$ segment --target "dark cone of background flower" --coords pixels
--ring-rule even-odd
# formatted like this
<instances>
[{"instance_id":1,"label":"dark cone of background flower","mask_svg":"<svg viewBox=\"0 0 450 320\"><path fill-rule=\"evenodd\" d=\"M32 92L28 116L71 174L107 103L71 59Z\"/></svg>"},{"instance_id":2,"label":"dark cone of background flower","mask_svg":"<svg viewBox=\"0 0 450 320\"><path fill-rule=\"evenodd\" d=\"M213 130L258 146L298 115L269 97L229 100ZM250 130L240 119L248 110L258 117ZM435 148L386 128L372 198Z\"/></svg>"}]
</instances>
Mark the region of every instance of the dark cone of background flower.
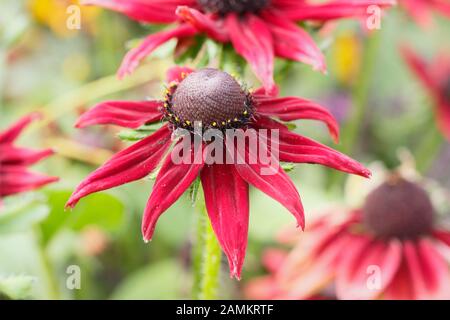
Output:
<instances>
[{"instance_id":1,"label":"dark cone of background flower","mask_svg":"<svg viewBox=\"0 0 450 320\"><path fill-rule=\"evenodd\" d=\"M199 4L205 11L209 12L218 13L222 15L233 12L241 14L248 12L256 12L262 9L268 5L269 0L197 0Z\"/></svg>"},{"instance_id":2,"label":"dark cone of background flower","mask_svg":"<svg viewBox=\"0 0 450 320\"><path fill-rule=\"evenodd\" d=\"M415 238L420 235L428 233L431 229L433 221L433 207L429 197L425 190L416 184L412 183L400 178L394 181L390 181L383 184L368 195L366 202L363 208L363 217L366 226L379 237L386 238L396 237L401 238Z\"/></svg>"},{"instance_id":3,"label":"dark cone of background flower","mask_svg":"<svg viewBox=\"0 0 450 320\"><path fill-rule=\"evenodd\" d=\"M242 89L240 85L233 77L226 73L215 69L205 68L190 74L180 83L174 93L172 103L173 103L172 110L179 117L181 121L189 121L193 123L200 120L205 127L215 123L219 124L224 121L233 120L241 117L242 113L245 109L245 105L247 100L247 95Z\"/></svg>"}]
</instances>

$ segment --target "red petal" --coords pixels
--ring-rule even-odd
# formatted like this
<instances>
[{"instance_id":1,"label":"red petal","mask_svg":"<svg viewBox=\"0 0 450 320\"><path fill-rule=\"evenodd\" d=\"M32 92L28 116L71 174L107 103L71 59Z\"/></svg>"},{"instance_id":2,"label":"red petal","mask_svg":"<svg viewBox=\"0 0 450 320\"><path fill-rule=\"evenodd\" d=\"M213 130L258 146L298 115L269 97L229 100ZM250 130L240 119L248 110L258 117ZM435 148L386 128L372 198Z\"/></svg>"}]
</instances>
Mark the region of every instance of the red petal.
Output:
<instances>
[{"instance_id":1,"label":"red petal","mask_svg":"<svg viewBox=\"0 0 450 320\"><path fill-rule=\"evenodd\" d=\"M286 283L286 285L289 289L279 298L286 299L307 299L316 294L320 293L322 289L332 281L335 273L335 267L341 256L347 250L354 249L354 243L350 241L350 237L345 236L338 236L325 247L321 250L320 254L314 255L308 255L309 251L303 257L294 256L290 256L291 260L286 264L290 266L290 273L283 279ZM313 259L313 263L308 259Z\"/></svg>"},{"instance_id":2,"label":"red petal","mask_svg":"<svg viewBox=\"0 0 450 320\"><path fill-rule=\"evenodd\" d=\"M442 132L446 138L450 141L450 104L446 103L447 102L443 102L438 105L436 112L436 116L439 127Z\"/></svg>"},{"instance_id":3,"label":"red petal","mask_svg":"<svg viewBox=\"0 0 450 320\"><path fill-rule=\"evenodd\" d=\"M161 101L107 101L98 104L82 115L78 120L76 124L77 129L93 125L102 124L112 124L128 128L137 128L145 124L155 122L161 120L162 114L160 110L163 104Z\"/></svg>"},{"instance_id":4,"label":"red petal","mask_svg":"<svg viewBox=\"0 0 450 320\"><path fill-rule=\"evenodd\" d=\"M331 113L325 108L314 102L295 97L287 97L283 98L255 98L257 103L257 113L267 116L273 116L278 118L283 121L289 121L301 119L319 120L323 122L327 125L331 135L336 143L339 139L339 125Z\"/></svg>"},{"instance_id":5,"label":"red petal","mask_svg":"<svg viewBox=\"0 0 450 320\"><path fill-rule=\"evenodd\" d=\"M384 293L383 298L387 300L414 300L415 298L413 285L412 284L414 280L411 275L408 268L408 267L404 257L398 271L388 287Z\"/></svg>"},{"instance_id":6,"label":"red petal","mask_svg":"<svg viewBox=\"0 0 450 320\"><path fill-rule=\"evenodd\" d=\"M432 14L430 9L430 5L428 1L416 0L402 0L401 4L404 8L418 24L424 27L430 26L432 22Z\"/></svg>"},{"instance_id":7,"label":"red petal","mask_svg":"<svg viewBox=\"0 0 450 320\"><path fill-rule=\"evenodd\" d=\"M84 180L80 183L68 201L65 207L74 207L80 199L92 193L112 188L144 177L154 170L171 144L170 131L166 124L150 136L140 141L116 154L102 166L92 173Z\"/></svg>"},{"instance_id":8,"label":"red petal","mask_svg":"<svg viewBox=\"0 0 450 320\"><path fill-rule=\"evenodd\" d=\"M158 47L164 43L174 38L186 37L195 35L198 32L191 25L184 24L170 30L163 31L147 36L142 42L139 46L133 49L128 52L123 60L118 72L119 79L124 77L124 76L133 72L140 62L143 59L156 49Z\"/></svg>"},{"instance_id":9,"label":"red petal","mask_svg":"<svg viewBox=\"0 0 450 320\"><path fill-rule=\"evenodd\" d=\"M164 163L159 172L154 185L152 193L147 203L144 214L142 224L142 233L145 241L150 241L153 235L156 224L161 214L171 206L187 189L197 177L204 163L196 163L192 160L197 156L194 152L203 152L201 147L195 148L191 147L188 153L183 154L183 163L179 164L175 164L172 159L172 154L179 154L183 147L184 143L178 143L174 148L171 154L167 156Z\"/></svg>"},{"instance_id":10,"label":"red petal","mask_svg":"<svg viewBox=\"0 0 450 320\"><path fill-rule=\"evenodd\" d=\"M11 145L0 145L0 165L17 165L26 166L31 165L53 154L54 153L52 149L39 150L39 151L23 148L18 148Z\"/></svg>"},{"instance_id":11,"label":"red petal","mask_svg":"<svg viewBox=\"0 0 450 320\"><path fill-rule=\"evenodd\" d=\"M435 96L439 96L440 87L438 81L432 75L429 71L429 67L426 62L411 49L404 45L401 49L404 58L412 70L416 75L428 89L432 91Z\"/></svg>"},{"instance_id":12,"label":"red petal","mask_svg":"<svg viewBox=\"0 0 450 320\"><path fill-rule=\"evenodd\" d=\"M239 176L233 165L219 164L214 164L204 167L201 173L201 177L204 193L206 206L211 223L220 244L228 259L231 277L235 277L240 280L247 245L249 213L248 184Z\"/></svg>"},{"instance_id":13,"label":"red petal","mask_svg":"<svg viewBox=\"0 0 450 320\"><path fill-rule=\"evenodd\" d=\"M195 5L197 1L193 0L146 0L144 1L140 0L82 0L81 3L85 5L94 5L116 11L126 15L133 19L144 22L157 23L170 23L176 21L177 17L175 13L177 6L182 5Z\"/></svg>"},{"instance_id":14,"label":"red petal","mask_svg":"<svg viewBox=\"0 0 450 320\"><path fill-rule=\"evenodd\" d=\"M44 175L28 171L25 167L21 166L8 166L4 165L0 167L0 197L2 197L14 194L32 190L36 189L42 186L52 182L58 181L58 178Z\"/></svg>"},{"instance_id":15,"label":"red petal","mask_svg":"<svg viewBox=\"0 0 450 320\"><path fill-rule=\"evenodd\" d=\"M279 129L279 157L280 161L298 163L306 163L319 164L345 172L362 176L367 178L371 176L371 172L358 162L343 154L331 148L321 144L313 140L289 131L281 124L269 118L263 117L259 117L255 126L262 129ZM277 141L272 141L273 146Z\"/></svg>"},{"instance_id":16,"label":"red petal","mask_svg":"<svg viewBox=\"0 0 450 320\"><path fill-rule=\"evenodd\" d=\"M41 117L39 113L32 113L28 115L23 117L6 130L2 132L0 132L0 144L4 144L13 142L20 134L26 126L28 126L31 122L40 118Z\"/></svg>"},{"instance_id":17,"label":"red petal","mask_svg":"<svg viewBox=\"0 0 450 320\"><path fill-rule=\"evenodd\" d=\"M178 83L182 81L185 76L193 72L194 70L190 68L186 67L182 67L176 66L169 69L166 74L166 78L168 83Z\"/></svg>"},{"instance_id":18,"label":"red petal","mask_svg":"<svg viewBox=\"0 0 450 320\"><path fill-rule=\"evenodd\" d=\"M276 88L273 78L274 58L274 52L272 36L270 31L264 21L253 15L248 15L245 19L239 18L234 14L229 14L226 20L226 24L230 34L230 38L235 50L247 60L258 78L262 81L263 85L268 92L273 92Z\"/></svg>"},{"instance_id":19,"label":"red petal","mask_svg":"<svg viewBox=\"0 0 450 320\"><path fill-rule=\"evenodd\" d=\"M275 54L280 57L302 62L311 65L314 69L325 73L327 68L326 65L325 58L320 50L314 41L308 33L294 23L286 19L284 15L273 12L267 11L263 13L263 18L268 24L274 38Z\"/></svg>"},{"instance_id":20,"label":"red petal","mask_svg":"<svg viewBox=\"0 0 450 320\"><path fill-rule=\"evenodd\" d=\"M264 251L262 259L262 263L265 268L271 273L275 273L282 268L288 256L288 252L286 250L276 249L268 249Z\"/></svg>"},{"instance_id":21,"label":"red petal","mask_svg":"<svg viewBox=\"0 0 450 320\"><path fill-rule=\"evenodd\" d=\"M179 6L176 11L177 15L181 18L186 22L189 23L200 32L205 32L208 36L217 41L221 42L225 42L229 41L229 36L225 28L221 24L223 20L215 20L210 16L206 15L195 9L184 6Z\"/></svg>"},{"instance_id":22,"label":"red petal","mask_svg":"<svg viewBox=\"0 0 450 320\"><path fill-rule=\"evenodd\" d=\"M338 268L336 282L336 291L339 299L348 300L363 300L374 299L381 295L381 294L391 282L400 267L402 256L402 246L399 241L395 240L386 243L379 241L372 242L366 246L362 246L360 251L348 250ZM372 286L370 285L373 279Z\"/></svg>"},{"instance_id":23,"label":"red petal","mask_svg":"<svg viewBox=\"0 0 450 320\"><path fill-rule=\"evenodd\" d=\"M235 163L236 170L243 179L279 202L289 210L295 217L297 221L297 226L301 226L303 230L305 225L304 216L304 211L299 194L295 186L276 160L272 158L272 161L276 163L266 164L261 163L260 158L251 148L245 150L239 150L242 148L235 148L236 153L241 160ZM265 145L260 143L259 146L259 153L264 155L269 154ZM252 158L257 159L256 163L254 164L247 160ZM267 172L271 172L271 174L264 174Z\"/></svg>"},{"instance_id":24,"label":"red petal","mask_svg":"<svg viewBox=\"0 0 450 320\"><path fill-rule=\"evenodd\" d=\"M425 239L421 239L414 243L410 242L406 242L404 247L406 260L412 281L411 285L414 289L415 295L415 299L424 299L428 300L433 299L450 299L450 273L446 262L440 254L429 241Z\"/></svg>"},{"instance_id":25,"label":"red petal","mask_svg":"<svg viewBox=\"0 0 450 320\"><path fill-rule=\"evenodd\" d=\"M273 6L282 10L287 19L296 20L314 20L325 21L333 19L337 19L355 17L364 17L368 15L367 8L372 5L376 5L383 8L392 6L396 4L396 0L339 0L329 1L326 3L308 3L304 1L290 0L273 0Z\"/></svg>"},{"instance_id":26,"label":"red petal","mask_svg":"<svg viewBox=\"0 0 450 320\"><path fill-rule=\"evenodd\" d=\"M442 14L447 17L450 17L450 3L446 0L431 0L432 4L431 5Z\"/></svg>"}]
</instances>

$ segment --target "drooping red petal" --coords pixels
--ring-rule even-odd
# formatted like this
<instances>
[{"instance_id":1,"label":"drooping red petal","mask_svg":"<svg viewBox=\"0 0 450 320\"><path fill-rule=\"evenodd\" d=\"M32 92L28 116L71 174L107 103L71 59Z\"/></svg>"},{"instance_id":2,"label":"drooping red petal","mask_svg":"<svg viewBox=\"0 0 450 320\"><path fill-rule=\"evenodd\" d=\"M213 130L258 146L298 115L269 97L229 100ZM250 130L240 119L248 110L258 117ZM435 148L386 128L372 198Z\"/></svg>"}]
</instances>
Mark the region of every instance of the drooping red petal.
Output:
<instances>
[{"instance_id":1,"label":"drooping red petal","mask_svg":"<svg viewBox=\"0 0 450 320\"><path fill-rule=\"evenodd\" d=\"M8 165L25 166L31 165L53 154L54 152L52 149L36 150L15 147L6 143L5 145L0 145L0 166L4 165Z\"/></svg>"},{"instance_id":2,"label":"drooping red petal","mask_svg":"<svg viewBox=\"0 0 450 320\"><path fill-rule=\"evenodd\" d=\"M428 1L418 0L401 0L401 4L403 7L418 24L424 27L430 26L432 22L432 14L430 8L430 4Z\"/></svg>"},{"instance_id":3,"label":"drooping red petal","mask_svg":"<svg viewBox=\"0 0 450 320\"><path fill-rule=\"evenodd\" d=\"M450 247L450 231L444 230L434 230L433 232L433 236L438 240L444 243L445 245Z\"/></svg>"},{"instance_id":4,"label":"drooping red petal","mask_svg":"<svg viewBox=\"0 0 450 320\"><path fill-rule=\"evenodd\" d=\"M436 112L436 117L439 127L441 131L447 139L448 140L450 141L450 104L444 101L440 103L437 107Z\"/></svg>"},{"instance_id":5,"label":"drooping red petal","mask_svg":"<svg viewBox=\"0 0 450 320\"><path fill-rule=\"evenodd\" d=\"M432 75L429 71L430 69L426 61L425 61L419 56L410 48L404 45L401 49L404 58L409 66L416 75L420 80L435 96L439 96L440 85Z\"/></svg>"},{"instance_id":6,"label":"drooping red petal","mask_svg":"<svg viewBox=\"0 0 450 320\"><path fill-rule=\"evenodd\" d=\"M337 170L362 176L367 178L371 176L371 172L358 162L347 156L331 148L321 144L313 140L289 131L281 124L267 117L262 116L257 119L255 127L263 129L279 129L279 155L280 161L298 163L320 164ZM275 145L276 141L272 141L272 144Z\"/></svg>"},{"instance_id":7,"label":"drooping red petal","mask_svg":"<svg viewBox=\"0 0 450 320\"><path fill-rule=\"evenodd\" d=\"M400 266L402 258L402 246L400 242L396 240L392 240L387 243L379 241L372 242L366 246L362 246L360 251L349 250L341 261L336 276L336 292L339 299L348 300L366 300L378 298L391 282L398 270Z\"/></svg>"},{"instance_id":8,"label":"drooping red petal","mask_svg":"<svg viewBox=\"0 0 450 320\"><path fill-rule=\"evenodd\" d=\"M283 170L277 160L272 157L270 160L271 163L262 163L260 155L269 155L269 151L264 143L259 143L259 155L251 148L244 148L246 150L241 150L242 148L235 148L235 154L238 158L235 161L235 167L240 176L246 181L277 201L284 206L293 214L297 221L297 225L304 229L305 225L303 208L299 194L295 186L291 180ZM252 163L249 159L256 159L256 163ZM227 144L227 148L232 147Z\"/></svg>"},{"instance_id":9,"label":"drooping red petal","mask_svg":"<svg viewBox=\"0 0 450 320\"><path fill-rule=\"evenodd\" d=\"M223 25L223 20L218 20L212 19L211 15L207 15L202 13L196 9L185 6L179 6L176 11L177 15L186 22L189 23L200 32L205 32L208 36L217 41L221 42L225 42L229 41L229 36L226 30Z\"/></svg>"},{"instance_id":10,"label":"drooping red petal","mask_svg":"<svg viewBox=\"0 0 450 320\"><path fill-rule=\"evenodd\" d=\"M301 119L319 120L325 123L329 130L331 135L336 143L339 139L339 125L331 113L325 108L314 102L296 97L270 98L260 98L256 97L255 99L257 103L257 113L263 115L276 117L283 121L291 121Z\"/></svg>"},{"instance_id":11,"label":"drooping red petal","mask_svg":"<svg viewBox=\"0 0 450 320\"><path fill-rule=\"evenodd\" d=\"M383 295L383 299L390 300L414 300L415 298L414 289L412 284L414 280L411 275L405 258L403 257L402 261L398 270L390 284L386 289Z\"/></svg>"},{"instance_id":12,"label":"drooping red petal","mask_svg":"<svg viewBox=\"0 0 450 320\"><path fill-rule=\"evenodd\" d=\"M273 80L274 58L274 52L272 35L265 22L254 15L250 14L245 17L245 19L237 17L235 14L229 14L226 19L226 25L229 31L231 41L236 51L246 59L261 82L268 92L272 92L276 88Z\"/></svg>"},{"instance_id":13,"label":"drooping red petal","mask_svg":"<svg viewBox=\"0 0 450 320\"><path fill-rule=\"evenodd\" d=\"M193 72L194 70L190 68L186 67L185 67L176 66L169 69L166 74L166 78L168 83L178 83L182 81L184 77Z\"/></svg>"},{"instance_id":14,"label":"drooping red petal","mask_svg":"<svg viewBox=\"0 0 450 320\"><path fill-rule=\"evenodd\" d=\"M140 179L146 176L154 170L171 144L170 130L166 124L157 131L148 137L123 150L115 155L102 166L96 170L80 183L68 201L65 207L74 207L80 199L92 193L108 189L130 182Z\"/></svg>"},{"instance_id":15,"label":"drooping red petal","mask_svg":"<svg viewBox=\"0 0 450 320\"><path fill-rule=\"evenodd\" d=\"M211 223L218 240L228 259L231 277L235 277L240 279L247 246L249 214L249 205L248 184L239 175L233 165L225 164L212 164L204 167L201 173L201 179L204 192L206 206Z\"/></svg>"},{"instance_id":16,"label":"drooping red petal","mask_svg":"<svg viewBox=\"0 0 450 320\"><path fill-rule=\"evenodd\" d=\"M22 166L13 166L5 165L0 167L0 197L2 197L14 194L28 191L36 189L42 186L52 182L58 181L58 177L52 177L41 174L28 171L26 167Z\"/></svg>"},{"instance_id":17,"label":"drooping red petal","mask_svg":"<svg viewBox=\"0 0 450 320\"><path fill-rule=\"evenodd\" d=\"M313 69L322 72L326 72L327 69L324 55L323 54L309 34L304 30L291 21L286 19L284 15L273 11L266 11L261 14L262 16L267 23L273 36L274 40L275 54L280 57L302 62L311 65Z\"/></svg>"},{"instance_id":18,"label":"drooping red petal","mask_svg":"<svg viewBox=\"0 0 450 320\"><path fill-rule=\"evenodd\" d=\"M104 124L112 124L128 128L137 128L145 124L152 123L161 120L162 116L163 116L160 110L164 103L160 101L106 101L98 104L82 115L78 120L75 126L78 128L82 128L93 125Z\"/></svg>"},{"instance_id":19,"label":"drooping red petal","mask_svg":"<svg viewBox=\"0 0 450 320\"><path fill-rule=\"evenodd\" d=\"M148 36L135 48L129 51L124 58L120 67L118 73L119 78L122 78L128 74L132 73L139 63L143 59L151 53L158 47L164 43L174 38L187 37L195 35L198 31L190 25L186 24L181 25L176 27L176 28L152 34Z\"/></svg>"},{"instance_id":20,"label":"drooping red petal","mask_svg":"<svg viewBox=\"0 0 450 320\"><path fill-rule=\"evenodd\" d=\"M431 0L432 6L442 14L447 17L450 17L450 3L446 0Z\"/></svg>"},{"instance_id":21,"label":"drooping red petal","mask_svg":"<svg viewBox=\"0 0 450 320\"><path fill-rule=\"evenodd\" d=\"M301 264L293 263L287 263L290 267L290 273L284 275L285 270L281 269L282 278L287 290L283 290L283 293L277 298L284 299L307 299L316 294L319 294L323 288L327 286L333 279L336 271L336 265L345 250L354 250L355 246L354 242L350 241L350 237L344 235L334 236L334 241L330 242L318 252L309 252L300 258ZM299 258L298 257L292 257L292 261ZM312 264L309 259L314 259ZM309 257L308 253L314 254Z\"/></svg>"},{"instance_id":22,"label":"drooping red petal","mask_svg":"<svg viewBox=\"0 0 450 320\"><path fill-rule=\"evenodd\" d=\"M145 241L151 241L156 224L161 214L169 208L188 188L198 176L205 162L196 163L193 159L203 152L201 145L196 148L192 146L182 154L183 163L174 163L172 155L179 154L185 144L181 142L176 145L172 151L166 158L159 172L154 185L152 193L147 203L143 217L142 224L142 233Z\"/></svg>"},{"instance_id":23,"label":"drooping red petal","mask_svg":"<svg viewBox=\"0 0 450 320\"><path fill-rule=\"evenodd\" d=\"M404 252L409 271L412 279L411 285L414 289L415 299L424 299L428 300L433 299L450 299L450 272L446 261L427 239L421 239L414 243L409 241L404 244Z\"/></svg>"},{"instance_id":24,"label":"drooping red petal","mask_svg":"<svg viewBox=\"0 0 450 320\"><path fill-rule=\"evenodd\" d=\"M177 18L175 11L178 5L194 5L196 4L195 0L82 0L80 4L98 6L122 13L133 19L143 22L156 23L168 23L175 22Z\"/></svg>"},{"instance_id":25,"label":"drooping red petal","mask_svg":"<svg viewBox=\"0 0 450 320\"><path fill-rule=\"evenodd\" d=\"M382 8L390 7L396 4L396 0L333 0L323 3L293 0L273 0L273 6L278 9L282 10L287 19L294 20L309 20L324 21L343 18L364 17L368 16L367 8L372 5L376 5Z\"/></svg>"},{"instance_id":26,"label":"drooping red petal","mask_svg":"<svg viewBox=\"0 0 450 320\"><path fill-rule=\"evenodd\" d=\"M42 116L38 113L32 113L25 116L23 117L14 124L4 131L0 132L0 144L4 144L11 143L18 137L25 127L29 125L32 121L39 119Z\"/></svg>"},{"instance_id":27,"label":"drooping red petal","mask_svg":"<svg viewBox=\"0 0 450 320\"><path fill-rule=\"evenodd\" d=\"M288 251L280 249L268 249L264 251L262 259L262 263L265 268L271 273L276 273L283 265L285 263L289 253Z\"/></svg>"}]
</instances>

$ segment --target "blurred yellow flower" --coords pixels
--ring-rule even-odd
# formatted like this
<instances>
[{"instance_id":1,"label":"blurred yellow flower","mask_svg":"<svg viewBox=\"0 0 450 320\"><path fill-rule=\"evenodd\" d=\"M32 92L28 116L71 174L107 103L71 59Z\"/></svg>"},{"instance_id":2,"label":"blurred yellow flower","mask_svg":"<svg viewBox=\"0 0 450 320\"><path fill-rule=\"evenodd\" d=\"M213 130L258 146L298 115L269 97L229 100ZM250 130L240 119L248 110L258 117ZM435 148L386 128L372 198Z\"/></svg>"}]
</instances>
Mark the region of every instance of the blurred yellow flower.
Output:
<instances>
[{"instance_id":1,"label":"blurred yellow flower","mask_svg":"<svg viewBox=\"0 0 450 320\"><path fill-rule=\"evenodd\" d=\"M332 67L337 78L340 83L346 85L352 85L359 74L361 62L361 44L357 35L354 31L348 30L347 31L340 33L337 37L331 51L332 59Z\"/></svg>"},{"instance_id":2,"label":"blurred yellow flower","mask_svg":"<svg viewBox=\"0 0 450 320\"><path fill-rule=\"evenodd\" d=\"M60 36L65 37L77 34L81 30L89 32L94 32L95 26L95 20L101 9L94 7L88 7L79 5L79 0L29 0L29 5L28 7L35 20L47 26L55 33ZM80 25L81 29L68 28L68 23L71 23L70 19L73 19L73 15L75 15L79 12L80 14ZM80 11L72 11L73 8L74 8ZM71 6L76 5L78 8Z\"/></svg>"}]
</instances>

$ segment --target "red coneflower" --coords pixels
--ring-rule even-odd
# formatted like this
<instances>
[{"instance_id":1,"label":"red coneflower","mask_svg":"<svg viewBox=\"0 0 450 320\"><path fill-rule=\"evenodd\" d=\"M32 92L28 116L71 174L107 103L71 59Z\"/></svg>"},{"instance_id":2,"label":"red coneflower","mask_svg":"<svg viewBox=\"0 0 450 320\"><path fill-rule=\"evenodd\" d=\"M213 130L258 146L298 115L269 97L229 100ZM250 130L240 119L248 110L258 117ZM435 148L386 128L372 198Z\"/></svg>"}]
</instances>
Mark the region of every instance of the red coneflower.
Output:
<instances>
[{"instance_id":1,"label":"red coneflower","mask_svg":"<svg viewBox=\"0 0 450 320\"><path fill-rule=\"evenodd\" d=\"M119 70L119 76L123 76L133 71L140 61L162 44L174 38L181 40L203 33L215 40L222 43L232 43L236 51L248 61L257 76L262 82L267 90L271 91L275 87L273 79L274 56L298 61L312 65L315 70L326 71L324 58L320 50L307 32L296 23L306 21L317 21L324 22L335 19L354 17L363 17L367 15L367 8L372 5L378 5L384 7L392 5L395 0L337 0L319 4L304 0L175 0L168 1L154 0L85 0L84 4L92 4L118 11L136 20L146 23L178 23L175 28L153 34L147 37L138 47L130 51L125 57Z\"/></svg>"},{"instance_id":2,"label":"red coneflower","mask_svg":"<svg viewBox=\"0 0 450 320\"><path fill-rule=\"evenodd\" d=\"M436 116L437 122L442 132L446 138L450 140L450 55L443 53L435 58L434 62L428 63L421 57L415 53L409 47L403 47L402 52L405 59L411 69L423 84L429 91L433 99L436 106Z\"/></svg>"},{"instance_id":3,"label":"red coneflower","mask_svg":"<svg viewBox=\"0 0 450 320\"><path fill-rule=\"evenodd\" d=\"M257 157L256 164L246 160L253 156L251 148L236 148L237 154L246 161L227 164L207 164L203 161L191 161L210 153L210 144L203 142L203 149L190 148L187 154L182 154L183 163L177 164L172 159L179 156L182 145L179 141L168 156L164 157L172 144L171 135L174 130L182 128L195 133L194 123L201 122L204 129L216 129L220 132L228 129L246 131L253 128L259 136L261 129L279 129L279 141L275 141L279 150L279 161L321 164L343 171L368 177L370 172L354 160L328 147L289 131L288 127L269 117L276 117L284 122L299 119L313 119L322 121L327 124L332 135L337 139L338 131L336 121L326 109L312 102L295 97L277 98L265 95L263 88L251 93L242 88L236 80L225 72L209 68L193 71L189 69L177 67L168 72L169 87L166 92L164 101L145 101L141 102L111 101L101 103L83 115L77 123L77 127L99 124L113 124L130 128L134 128L164 119L166 123L153 134L117 154L101 167L87 177L77 188L67 203L67 207L73 207L83 196L140 179L152 172L165 157L158 174L143 217L142 229L144 240L149 241L152 237L158 217L181 196L199 175L204 192L206 206L212 226L229 261L232 276L240 277L247 244L249 209L248 188L250 183L285 206L296 218L299 226L304 226L303 210L299 195L293 183L280 166L276 166L276 171L269 175L260 174L270 166ZM259 145L267 155L274 145L268 143Z\"/></svg>"},{"instance_id":4,"label":"red coneflower","mask_svg":"<svg viewBox=\"0 0 450 320\"><path fill-rule=\"evenodd\" d=\"M37 151L25 148L21 148L14 145L14 141L28 124L40 116L34 113L24 117L14 124L8 129L0 133L0 202L3 197L35 189L47 184L59 180L55 177L51 177L29 171L27 167L47 157L54 152L50 149L41 150Z\"/></svg>"},{"instance_id":5,"label":"red coneflower","mask_svg":"<svg viewBox=\"0 0 450 320\"><path fill-rule=\"evenodd\" d=\"M400 0L400 3L404 8L419 25L426 26L431 24L432 18L432 11L439 12L445 16L450 17L450 2L447 0Z\"/></svg>"},{"instance_id":6,"label":"red coneflower","mask_svg":"<svg viewBox=\"0 0 450 320\"><path fill-rule=\"evenodd\" d=\"M246 291L250 298L292 299L306 299L330 285L334 285L337 298L342 299L450 299L450 271L449 266L450 232L437 228L435 211L428 193L417 183L409 181L398 175L394 175L368 195L362 208L347 212L338 210L317 220L290 254L270 252L272 275L251 281Z\"/></svg>"}]
</instances>

